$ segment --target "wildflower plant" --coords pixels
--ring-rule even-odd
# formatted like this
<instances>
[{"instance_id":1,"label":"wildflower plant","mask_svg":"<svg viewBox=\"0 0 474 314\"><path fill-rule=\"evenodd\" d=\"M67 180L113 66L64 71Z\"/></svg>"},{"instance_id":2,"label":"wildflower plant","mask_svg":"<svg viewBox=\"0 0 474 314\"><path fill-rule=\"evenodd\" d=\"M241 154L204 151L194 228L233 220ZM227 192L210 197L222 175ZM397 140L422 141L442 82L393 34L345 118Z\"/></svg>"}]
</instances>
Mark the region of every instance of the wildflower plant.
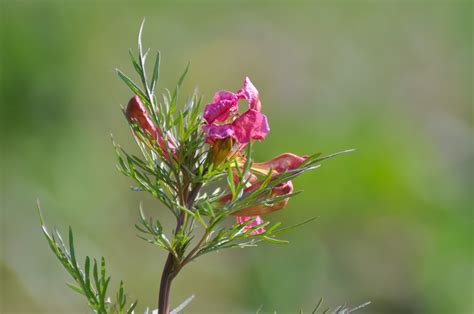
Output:
<instances>
[{"instance_id":1,"label":"wildflower plant","mask_svg":"<svg viewBox=\"0 0 474 314\"><path fill-rule=\"evenodd\" d=\"M138 49L136 57L130 50L130 59L141 83L136 83L122 71L117 70L118 75L132 91L133 95L123 112L137 146L141 152L140 156L128 153L112 139L118 161L117 169L135 182L131 190L147 192L162 203L175 219L176 223L173 227L163 225L159 218L163 213L157 213L158 218L147 217L140 206L138 221L135 226L140 238L166 251L168 255L162 271L157 303L159 313L178 313L190 300L186 301L175 310L171 310L170 301L171 284L183 268L203 255L228 248L256 247L259 243L281 244L288 243L279 236L284 232L309 222L312 218L297 225L287 227L269 221L268 214L286 207L289 199L300 192L294 190L292 180L305 172L317 169L322 161L349 150L322 157L320 153L301 156L291 153L285 153L264 162L254 162L253 152L259 141L264 140L270 131L268 119L263 112L258 90L247 76L237 92L225 91L217 92L211 102L202 107L203 99L196 92L184 102L180 101L180 88L188 70L189 63L172 92L166 89L162 95L157 96L160 62L160 52L155 53L151 77L146 74L146 63L149 51L144 51L141 42L142 24L138 38ZM128 302L122 281L113 300L108 291L110 279L106 271L106 264L103 258L99 261L86 257L82 267L75 254L73 232L69 228L69 244L65 243L58 231L51 232L47 230L40 214L44 234L52 250L75 282L67 286L86 297L89 306L95 313L133 313L138 301ZM243 100L248 104L243 113L239 113L239 100Z\"/></svg>"}]
</instances>

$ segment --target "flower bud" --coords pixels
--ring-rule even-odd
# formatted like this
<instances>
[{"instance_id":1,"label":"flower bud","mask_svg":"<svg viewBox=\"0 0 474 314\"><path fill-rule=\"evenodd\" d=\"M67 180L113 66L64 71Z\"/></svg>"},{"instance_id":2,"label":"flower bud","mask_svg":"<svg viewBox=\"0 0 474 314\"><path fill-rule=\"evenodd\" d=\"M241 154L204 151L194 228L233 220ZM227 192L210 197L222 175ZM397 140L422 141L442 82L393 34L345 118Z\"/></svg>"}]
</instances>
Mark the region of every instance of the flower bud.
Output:
<instances>
[{"instance_id":1,"label":"flower bud","mask_svg":"<svg viewBox=\"0 0 474 314\"><path fill-rule=\"evenodd\" d=\"M166 142L164 140L161 131L155 126L148 113L140 98L136 95L131 98L126 109L125 113L128 119L132 122L136 122L141 129L146 133L149 133L155 141L157 141L162 151L163 155L166 159L169 159L168 148L173 154L176 150L175 146L170 141Z\"/></svg>"},{"instance_id":2,"label":"flower bud","mask_svg":"<svg viewBox=\"0 0 474 314\"><path fill-rule=\"evenodd\" d=\"M158 133L157 129L153 123L147 112L145 107L138 96L133 96L130 100L126 109L126 115L129 120L136 122L143 131L148 132L156 141Z\"/></svg>"}]
</instances>

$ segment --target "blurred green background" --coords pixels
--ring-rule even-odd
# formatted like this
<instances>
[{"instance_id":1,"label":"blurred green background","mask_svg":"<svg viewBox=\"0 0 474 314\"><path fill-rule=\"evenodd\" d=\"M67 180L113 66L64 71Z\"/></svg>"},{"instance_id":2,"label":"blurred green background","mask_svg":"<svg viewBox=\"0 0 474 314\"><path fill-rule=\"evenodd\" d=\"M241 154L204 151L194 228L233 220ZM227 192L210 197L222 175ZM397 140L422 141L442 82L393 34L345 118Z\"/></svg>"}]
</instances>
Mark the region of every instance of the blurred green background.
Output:
<instances>
[{"instance_id":1,"label":"blurred green background","mask_svg":"<svg viewBox=\"0 0 474 314\"><path fill-rule=\"evenodd\" d=\"M264 2L248 1L162 2L149 1L2 1L0 5L1 30L1 203L0 312L5 313L87 313L83 299L65 286L68 276L55 259L42 235L35 209L36 198L40 198L47 223L66 232L68 224L74 227L79 255L106 256L115 286L123 278L128 292L139 299L139 310L155 304L165 253L137 238L134 228L139 201L156 216L171 218L155 200L143 193L129 191L132 182L117 172L109 134L126 147L134 147L120 108L132 95L115 75L115 66L132 73L127 50L136 46L137 29L142 18L147 17L143 43L163 53L160 88L172 87L189 60L192 68L183 89L190 95L196 85L208 103L216 89L237 90L247 74L260 91L264 112L268 115L272 130L266 141L256 145L258 160L265 160L285 151L301 154L357 148L357 152L328 161L319 169L296 180L295 186L306 191L292 200L287 208L265 218L290 224L315 216L320 219L285 236L292 242L286 246L264 245L257 249L231 250L205 256L185 270L173 285L173 305L194 294L188 313L253 313L263 305L262 312L296 313L300 308L310 311L322 295L327 305L373 303L364 313L473 313L472 222L472 128L472 74L473 4L459 1L327 1L316 3L293 1Z\"/></svg>"}]
</instances>

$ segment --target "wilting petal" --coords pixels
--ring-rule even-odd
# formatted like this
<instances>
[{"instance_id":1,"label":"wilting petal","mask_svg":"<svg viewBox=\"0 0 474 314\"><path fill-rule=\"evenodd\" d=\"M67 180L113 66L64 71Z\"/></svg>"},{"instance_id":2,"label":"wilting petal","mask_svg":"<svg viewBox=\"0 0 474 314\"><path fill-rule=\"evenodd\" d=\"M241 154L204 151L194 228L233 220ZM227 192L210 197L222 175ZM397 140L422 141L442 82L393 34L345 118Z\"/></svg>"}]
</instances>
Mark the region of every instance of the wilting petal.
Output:
<instances>
[{"instance_id":1,"label":"wilting petal","mask_svg":"<svg viewBox=\"0 0 474 314\"><path fill-rule=\"evenodd\" d=\"M264 139L270 130L268 123L267 117L263 114L253 109L250 109L244 113L233 122L232 125L234 131L235 137L239 143L244 144L248 143L251 139L258 140Z\"/></svg>"},{"instance_id":2,"label":"wilting petal","mask_svg":"<svg viewBox=\"0 0 474 314\"><path fill-rule=\"evenodd\" d=\"M230 125L205 125L204 124L203 129L206 134L205 138L207 143L212 145L213 144L218 140L219 140L231 137L235 137L234 130L234 128Z\"/></svg>"},{"instance_id":3,"label":"wilting petal","mask_svg":"<svg viewBox=\"0 0 474 314\"><path fill-rule=\"evenodd\" d=\"M285 198L268 206L262 204L249 207L238 211L231 214L231 215L236 216L256 216L264 214L271 212L276 211L283 208L288 204L289 198ZM272 190L269 198L275 198L275 197L287 195L293 192L293 186L291 181L288 181L275 186Z\"/></svg>"},{"instance_id":4,"label":"wilting petal","mask_svg":"<svg viewBox=\"0 0 474 314\"><path fill-rule=\"evenodd\" d=\"M244 231L246 231L254 227L263 223L263 221L260 216L256 216L255 219L244 227ZM254 218L255 217L248 216L245 216L241 217L236 217L236 219L237 223L241 224L244 223L249 220ZM260 234L265 232L265 229L261 227L259 227L251 232L250 234L253 235Z\"/></svg>"},{"instance_id":5,"label":"wilting petal","mask_svg":"<svg viewBox=\"0 0 474 314\"><path fill-rule=\"evenodd\" d=\"M290 153L284 153L268 161L260 163L254 163L252 166L252 170L261 172L266 175L271 168L277 174L290 170L294 169L301 165L309 156L300 156Z\"/></svg>"},{"instance_id":6,"label":"wilting petal","mask_svg":"<svg viewBox=\"0 0 474 314\"><path fill-rule=\"evenodd\" d=\"M246 99L249 104L250 109L257 110L255 111L260 111L261 109L261 104L259 98L259 93L255 86L253 84L248 77L246 77L243 83L242 89L238 91L237 95L239 96L239 99Z\"/></svg>"},{"instance_id":7,"label":"wilting petal","mask_svg":"<svg viewBox=\"0 0 474 314\"><path fill-rule=\"evenodd\" d=\"M204 118L207 122L209 124L213 123L214 121L223 122L228 119L230 113L238 110L238 98L236 94L228 91L220 91L215 94L214 98L213 103L208 104L205 108L204 113Z\"/></svg>"},{"instance_id":8,"label":"wilting petal","mask_svg":"<svg viewBox=\"0 0 474 314\"><path fill-rule=\"evenodd\" d=\"M138 96L135 96L130 99L126 109L126 114L127 118L131 121L135 121L143 130L150 133L152 137L156 140L162 149L163 155L166 159L170 159L169 158L167 151L169 148L173 154L177 150L174 144L168 141L168 143L165 142L162 135L160 131L154 124L148 114L145 107Z\"/></svg>"}]
</instances>

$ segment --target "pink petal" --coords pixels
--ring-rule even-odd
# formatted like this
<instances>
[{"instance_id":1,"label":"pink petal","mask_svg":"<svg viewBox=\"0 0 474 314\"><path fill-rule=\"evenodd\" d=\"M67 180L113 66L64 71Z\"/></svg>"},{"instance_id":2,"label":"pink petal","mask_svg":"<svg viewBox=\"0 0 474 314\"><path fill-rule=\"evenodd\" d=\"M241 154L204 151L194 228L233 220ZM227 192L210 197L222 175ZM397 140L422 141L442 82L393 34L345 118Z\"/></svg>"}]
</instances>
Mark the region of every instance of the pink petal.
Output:
<instances>
[{"instance_id":1,"label":"pink petal","mask_svg":"<svg viewBox=\"0 0 474 314\"><path fill-rule=\"evenodd\" d=\"M214 121L223 122L228 119L230 113L238 110L238 99L237 95L231 92L225 91L220 91L215 94L213 101L214 102L209 104L205 107L204 114L204 119L210 124L214 122Z\"/></svg>"},{"instance_id":2,"label":"pink petal","mask_svg":"<svg viewBox=\"0 0 474 314\"><path fill-rule=\"evenodd\" d=\"M249 104L249 108L258 111L262 110L261 109L261 104L259 98L259 92L250 80L249 77L246 77L243 83L242 89L238 91L239 100L240 99L246 99Z\"/></svg>"},{"instance_id":3,"label":"pink petal","mask_svg":"<svg viewBox=\"0 0 474 314\"><path fill-rule=\"evenodd\" d=\"M215 93L213 100L213 102L218 102L224 100L233 100L237 101L238 99L238 95L232 92L223 90Z\"/></svg>"},{"instance_id":4,"label":"pink petal","mask_svg":"<svg viewBox=\"0 0 474 314\"><path fill-rule=\"evenodd\" d=\"M235 137L234 130L232 126L233 125L205 125L202 127L206 135L206 141L207 143L212 145L217 140L224 139L230 137Z\"/></svg>"},{"instance_id":5,"label":"pink petal","mask_svg":"<svg viewBox=\"0 0 474 314\"><path fill-rule=\"evenodd\" d=\"M290 153L284 153L268 161L260 163L254 163L252 168L256 170L260 170L266 172L270 169L274 171L279 174L280 173L297 168L299 166L309 157L307 156L300 156Z\"/></svg>"},{"instance_id":6,"label":"pink petal","mask_svg":"<svg viewBox=\"0 0 474 314\"><path fill-rule=\"evenodd\" d=\"M268 123L267 117L263 114L253 109L250 109L244 113L233 122L232 126L234 130L235 137L239 143L244 144L248 143L251 139L255 140L259 140L264 139L270 130Z\"/></svg>"},{"instance_id":7,"label":"pink petal","mask_svg":"<svg viewBox=\"0 0 474 314\"><path fill-rule=\"evenodd\" d=\"M254 220L244 227L244 231L246 231L254 227L263 223L263 221L260 216L256 216ZM237 223L241 224L244 223L249 220L254 218L255 217L248 216L245 216L241 217L236 217L236 219ZM251 232L250 234L253 235L260 234L265 232L265 229L261 227L259 227Z\"/></svg>"}]
</instances>

